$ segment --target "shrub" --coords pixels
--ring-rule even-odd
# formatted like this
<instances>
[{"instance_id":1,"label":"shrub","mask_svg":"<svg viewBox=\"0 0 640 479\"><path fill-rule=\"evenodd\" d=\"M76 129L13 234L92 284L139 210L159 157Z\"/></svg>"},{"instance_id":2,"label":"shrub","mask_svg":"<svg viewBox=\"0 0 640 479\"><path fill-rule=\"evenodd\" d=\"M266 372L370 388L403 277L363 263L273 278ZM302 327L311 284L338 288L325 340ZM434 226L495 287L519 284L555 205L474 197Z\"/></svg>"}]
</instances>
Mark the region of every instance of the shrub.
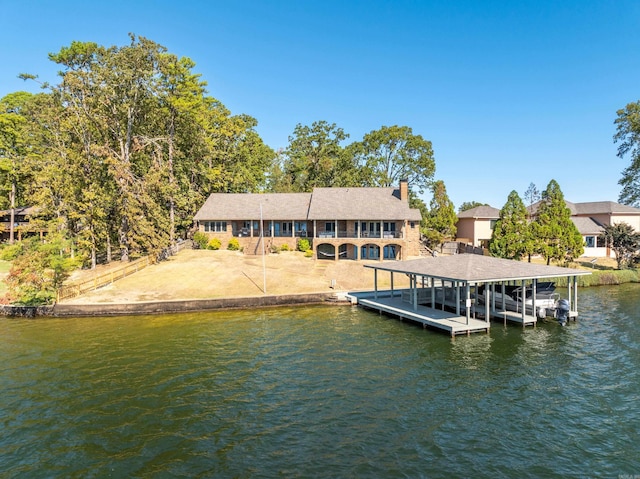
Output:
<instances>
[{"instance_id":1,"label":"shrub","mask_svg":"<svg viewBox=\"0 0 640 479\"><path fill-rule=\"evenodd\" d=\"M206 249L209 241L208 236L204 232L198 231L194 234L193 238L194 244L197 248L202 249Z\"/></svg>"},{"instance_id":2,"label":"shrub","mask_svg":"<svg viewBox=\"0 0 640 479\"><path fill-rule=\"evenodd\" d=\"M304 256L308 258L314 257L313 256L313 251L310 249L308 249L308 250L304 252Z\"/></svg>"},{"instance_id":3,"label":"shrub","mask_svg":"<svg viewBox=\"0 0 640 479\"><path fill-rule=\"evenodd\" d=\"M240 247L239 242L237 238L231 238L228 244L227 249L231 251L236 251L240 250Z\"/></svg>"},{"instance_id":4,"label":"shrub","mask_svg":"<svg viewBox=\"0 0 640 479\"><path fill-rule=\"evenodd\" d=\"M221 242L219 238L213 238L208 242L207 247L208 249L213 250L219 250L221 247Z\"/></svg>"},{"instance_id":5,"label":"shrub","mask_svg":"<svg viewBox=\"0 0 640 479\"><path fill-rule=\"evenodd\" d=\"M281 251L290 251L290 248L288 244L285 243L281 245L280 250Z\"/></svg>"},{"instance_id":6,"label":"shrub","mask_svg":"<svg viewBox=\"0 0 640 479\"><path fill-rule=\"evenodd\" d=\"M17 258L22 252L23 248L22 243L17 242L12 245L8 245L3 248L0 252L0 260L11 261Z\"/></svg>"},{"instance_id":7,"label":"shrub","mask_svg":"<svg viewBox=\"0 0 640 479\"><path fill-rule=\"evenodd\" d=\"M297 245L297 249L302 252L306 252L310 250L310 245L309 240L304 238L300 238L298 241Z\"/></svg>"}]
</instances>

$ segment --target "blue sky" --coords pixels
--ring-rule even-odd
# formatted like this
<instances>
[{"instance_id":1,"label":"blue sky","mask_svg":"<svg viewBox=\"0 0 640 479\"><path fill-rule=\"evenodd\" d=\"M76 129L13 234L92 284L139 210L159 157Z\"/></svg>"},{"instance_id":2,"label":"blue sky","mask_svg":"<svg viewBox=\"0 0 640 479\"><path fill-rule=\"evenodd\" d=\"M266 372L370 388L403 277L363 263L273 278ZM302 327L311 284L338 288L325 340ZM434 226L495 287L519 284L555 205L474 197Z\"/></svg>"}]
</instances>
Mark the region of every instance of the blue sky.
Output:
<instances>
[{"instance_id":1,"label":"blue sky","mask_svg":"<svg viewBox=\"0 0 640 479\"><path fill-rule=\"evenodd\" d=\"M37 91L36 85L15 78L21 71L38 74L41 80L56 83L56 67L46 56L73 41L93 41L105 45L125 45L129 31L156 41L176 55L192 58L212 94L236 114L246 113L258 119L258 132L271 148L285 148L296 124L325 120L344 129L353 141L384 125L406 125L433 143L436 163L436 179L442 179L456 208L464 201L481 201L500 209L513 189L522 196L532 181L542 191L552 178L558 182L567 200L572 202L618 200L620 174L631 160L617 158L614 141L616 110L640 99L640 2L627 0L595 1L367 1L132 1L113 0L108 2L0 0L3 21L0 35L0 96L19 90Z\"/></svg>"}]
</instances>

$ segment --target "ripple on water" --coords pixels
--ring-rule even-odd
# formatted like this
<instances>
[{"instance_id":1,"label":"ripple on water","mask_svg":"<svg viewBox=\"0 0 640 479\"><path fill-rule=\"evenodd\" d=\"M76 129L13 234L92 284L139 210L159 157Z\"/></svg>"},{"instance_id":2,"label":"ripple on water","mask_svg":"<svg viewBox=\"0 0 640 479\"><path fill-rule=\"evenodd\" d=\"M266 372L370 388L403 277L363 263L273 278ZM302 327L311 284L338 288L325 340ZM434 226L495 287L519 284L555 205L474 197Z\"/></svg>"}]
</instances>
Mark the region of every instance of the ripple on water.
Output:
<instances>
[{"instance_id":1,"label":"ripple on water","mask_svg":"<svg viewBox=\"0 0 640 479\"><path fill-rule=\"evenodd\" d=\"M0 439L0 475L38 477L154 477L161 476L212 477L552 477L613 476L640 471L640 447L637 442L640 342L635 309L640 290L603 289L580 291L581 319L564 328L551 324L525 329L494 324L491 333L455 339L352 307L305 307L152 317L19 321L0 321L0 420L4 431Z\"/></svg>"}]
</instances>

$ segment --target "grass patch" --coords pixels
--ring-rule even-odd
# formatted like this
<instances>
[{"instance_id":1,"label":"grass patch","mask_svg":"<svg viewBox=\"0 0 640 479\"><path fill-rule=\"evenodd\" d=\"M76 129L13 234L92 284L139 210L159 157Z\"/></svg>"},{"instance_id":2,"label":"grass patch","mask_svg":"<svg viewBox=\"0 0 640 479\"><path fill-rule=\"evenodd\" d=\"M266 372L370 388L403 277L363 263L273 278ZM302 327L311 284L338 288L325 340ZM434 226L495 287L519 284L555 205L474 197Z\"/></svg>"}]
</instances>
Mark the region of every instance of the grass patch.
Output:
<instances>
[{"instance_id":1,"label":"grass patch","mask_svg":"<svg viewBox=\"0 0 640 479\"><path fill-rule=\"evenodd\" d=\"M11 267L11 263L10 261L0 260L0 273L8 273Z\"/></svg>"}]
</instances>

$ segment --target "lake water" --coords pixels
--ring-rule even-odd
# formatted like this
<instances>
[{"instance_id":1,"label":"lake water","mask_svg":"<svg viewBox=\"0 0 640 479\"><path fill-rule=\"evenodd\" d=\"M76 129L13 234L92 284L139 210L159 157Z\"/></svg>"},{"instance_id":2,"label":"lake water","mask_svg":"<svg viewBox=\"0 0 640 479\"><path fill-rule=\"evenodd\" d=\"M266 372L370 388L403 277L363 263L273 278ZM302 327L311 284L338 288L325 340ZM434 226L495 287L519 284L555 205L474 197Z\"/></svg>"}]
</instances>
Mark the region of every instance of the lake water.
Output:
<instances>
[{"instance_id":1,"label":"lake water","mask_svg":"<svg viewBox=\"0 0 640 479\"><path fill-rule=\"evenodd\" d=\"M555 324L541 324L534 330L494 323L490 333L455 338L350 306L321 306L160 316L68 319L0 320L0 478L111 477L230 477L241 478L300 477L472 477L476 478L607 477L630 479L640 477L640 285L581 289L579 298L580 320L563 328Z\"/></svg>"}]
</instances>

